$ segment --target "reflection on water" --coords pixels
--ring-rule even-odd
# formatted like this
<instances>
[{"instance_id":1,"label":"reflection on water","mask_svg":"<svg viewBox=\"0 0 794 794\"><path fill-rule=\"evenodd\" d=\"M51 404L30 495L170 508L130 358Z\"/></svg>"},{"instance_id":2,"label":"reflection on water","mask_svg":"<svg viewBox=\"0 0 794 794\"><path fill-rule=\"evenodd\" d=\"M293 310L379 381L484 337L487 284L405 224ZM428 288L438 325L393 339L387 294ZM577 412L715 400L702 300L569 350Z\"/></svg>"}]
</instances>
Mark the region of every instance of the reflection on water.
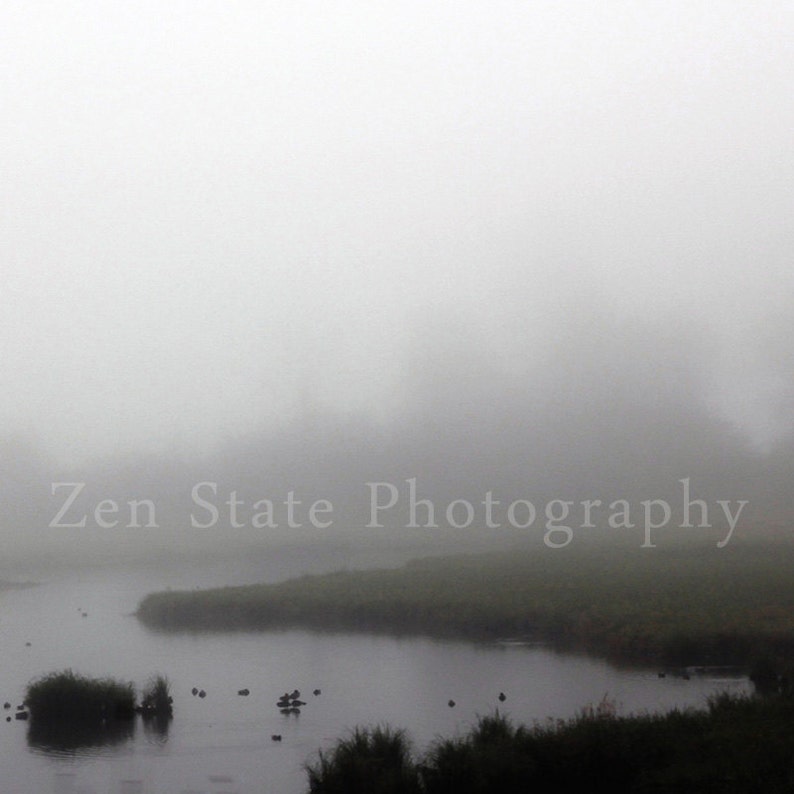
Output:
<instances>
[{"instance_id":1,"label":"reflection on water","mask_svg":"<svg viewBox=\"0 0 794 794\"><path fill-rule=\"evenodd\" d=\"M99 722L85 721L45 721L32 719L29 724L27 736L28 745L32 750L54 757L71 757L83 754L101 754L104 748L114 749L136 738L137 719L122 719ZM141 717L144 736L148 744L162 747L167 743L172 716L168 715L147 715Z\"/></svg>"},{"instance_id":2,"label":"reflection on water","mask_svg":"<svg viewBox=\"0 0 794 794\"><path fill-rule=\"evenodd\" d=\"M77 755L89 750L100 751L104 748L114 748L134 739L136 730L136 720L128 719L99 722L87 721L44 721L32 719L29 724L27 738L28 745L33 750L46 754L60 757Z\"/></svg>"},{"instance_id":3,"label":"reflection on water","mask_svg":"<svg viewBox=\"0 0 794 794\"><path fill-rule=\"evenodd\" d=\"M383 722L406 729L420 751L436 737L465 733L479 714L489 714L497 707L515 721L531 725L536 720L569 716L607 696L619 705L620 713L703 705L714 691L748 691L748 680L715 670L687 677L658 677L656 670L615 669L601 660L565 654L512 641L491 645L425 638L288 630L269 632L173 634L149 632L131 615L142 595L169 585L153 572L131 568L123 573L98 571L90 577L66 575L38 587L4 593L0 607L0 640L3 645L3 664L0 670L0 701L20 702L30 680L58 669L72 669L92 677L112 676L144 686L154 670L161 670L173 682L174 720L132 720L96 726L0 722L0 794L97 794L237 791L241 794L299 794L307 789L303 764L354 726ZM305 694L301 714L281 715L277 706L279 696L296 688ZM231 566L224 578L228 582L239 582L240 573ZM191 694L194 685L207 690L205 699ZM204 583L196 571L188 578Z\"/></svg>"},{"instance_id":4,"label":"reflection on water","mask_svg":"<svg viewBox=\"0 0 794 794\"><path fill-rule=\"evenodd\" d=\"M143 728L147 741L151 744L162 746L167 743L170 725L173 719L171 715L161 714L154 714L152 715L142 715Z\"/></svg>"}]
</instances>

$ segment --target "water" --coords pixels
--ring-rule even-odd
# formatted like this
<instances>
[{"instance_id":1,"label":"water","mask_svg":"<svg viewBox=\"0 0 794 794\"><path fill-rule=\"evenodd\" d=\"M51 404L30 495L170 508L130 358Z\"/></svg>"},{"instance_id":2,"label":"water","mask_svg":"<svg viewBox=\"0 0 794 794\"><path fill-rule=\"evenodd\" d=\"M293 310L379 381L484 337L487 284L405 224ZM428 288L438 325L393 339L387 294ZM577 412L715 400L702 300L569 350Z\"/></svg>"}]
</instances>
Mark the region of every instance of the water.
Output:
<instances>
[{"instance_id":1,"label":"water","mask_svg":"<svg viewBox=\"0 0 794 794\"><path fill-rule=\"evenodd\" d=\"M53 574L39 586L0 594L0 645L4 651L0 675L0 701L20 702L27 682L37 675L68 667L89 675L106 675L134 681L140 689L152 673L165 673L173 683L175 716L171 724L145 727L139 718L109 742L79 736L53 737L30 735L31 726L23 721L0 722L0 788L22 794L107 792L125 794L187 793L296 794L306 790L305 761L356 725L385 722L406 728L420 749L437 737L465 732L478 716L498 709L523 723L569 716L606 696L617 703L620 713L704 704L707 694L721 690L748 691L747 680L733 676L658 677L654 671L620 670L598 660L515 643L487 644L343 633L320 634L301 630L220 634L164 634L144 629L131 614L142 596L153 589L244 582L302 572L312 566L297 557L266 571L260 563L218 563L175 570L135 567ZM300 715L281 715L275 704L281 693L298 688L305 703ZM190 695L193 686L207 690L204 700ZM248 698L236 695L241 688L251 689ZM496 698L502 690L508 697L503 704Z\"/></svg>"}]
</instances>

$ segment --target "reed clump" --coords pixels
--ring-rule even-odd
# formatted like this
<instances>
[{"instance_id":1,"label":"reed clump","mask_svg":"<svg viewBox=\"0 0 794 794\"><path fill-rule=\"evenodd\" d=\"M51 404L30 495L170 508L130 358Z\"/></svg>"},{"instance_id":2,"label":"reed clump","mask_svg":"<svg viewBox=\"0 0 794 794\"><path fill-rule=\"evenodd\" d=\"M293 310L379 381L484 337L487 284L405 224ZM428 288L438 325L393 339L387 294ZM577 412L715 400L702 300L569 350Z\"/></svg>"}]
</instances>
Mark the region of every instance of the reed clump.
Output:
<instances>
[{"instance_id":1,"label":"reed clump","mask_svg":"<svg viewBox=\"0 0 794 794\"><path fill-rule=\"evenodd\" d=\"M411 755L411 746L404 731L386 726L356 728L348 737L340 739L330 752L319 751L317 763L306 766L309 782L309 791L313 794L348 794L352 792L370 792L374 794L420 794L416 768Z\"/></svg>"},{"instance_id":2,"label":"reed clump","mask_svg":"<svg viewBox=\"0 0 794 794\"><path fill-rule=\"evenodd\" d=\"M25 701L33 719L37 721L99 721L115 719L128 719L134 716L136 693L134 684L109 678L90 678L68 670L50 673L31 682L26 689Z\"/></svg>"},{"instance_id":3,"label":"reed clump","mask_svg":"<svg viewBox=\"0 0 794 794\"><path fill-rule=\"evenodd\" d=\"M158 674L149 679L144 689L139 710L143 716L171 716L173 712L173 699L171 695L171 685L169 680L165 675Z\"/></svg>"}]
</instances>

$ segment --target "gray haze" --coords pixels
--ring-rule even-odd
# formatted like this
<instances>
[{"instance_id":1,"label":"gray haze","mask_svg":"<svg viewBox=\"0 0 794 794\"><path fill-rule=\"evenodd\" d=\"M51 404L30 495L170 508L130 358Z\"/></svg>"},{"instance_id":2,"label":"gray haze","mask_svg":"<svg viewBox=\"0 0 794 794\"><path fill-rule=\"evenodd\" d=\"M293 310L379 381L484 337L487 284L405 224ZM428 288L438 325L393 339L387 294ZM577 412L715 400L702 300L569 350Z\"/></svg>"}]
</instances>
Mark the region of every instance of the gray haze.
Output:
<instances>
[{"instance_id":1,"label":"gray haze","mask_svg":"<svg viewBox=\"0 0 794 794\"><path fill-rule=\"evenodd\" d=\"M212 480L248 495L281 497L291 487L311 498L333 498L353 526L366 503L365 481L417 479L435 497L480 499L486 490L527 498L662 497L688 476L713 498L752 499L757 521L789 518L794 422L793 246L794 10L787 2L500 2L376 3L144 2L3 3L0 8L2 54L0 180L2 512L7 529L38 526L52 515L51 481L82 479L97 499L150 497L163 504L162 522L182 526L192 482Z\"/></svg>"}]
</instances>

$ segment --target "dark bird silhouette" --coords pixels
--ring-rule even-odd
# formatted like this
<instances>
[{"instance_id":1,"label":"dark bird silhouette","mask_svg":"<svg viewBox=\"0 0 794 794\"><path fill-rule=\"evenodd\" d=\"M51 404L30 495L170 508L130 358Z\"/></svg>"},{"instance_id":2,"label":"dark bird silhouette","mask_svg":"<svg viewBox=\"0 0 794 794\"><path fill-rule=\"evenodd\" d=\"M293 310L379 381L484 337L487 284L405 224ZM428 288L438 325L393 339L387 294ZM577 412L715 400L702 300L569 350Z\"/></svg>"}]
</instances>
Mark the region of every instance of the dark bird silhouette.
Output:
<instances>
[{"instance_id":1,"label":"dark bird silhouette","mask_svg":"<svg viewBox=\"0 0 794 794\"><path fill-rule=\"evenodd\" d=\"M455 707L456 704L454 700L450 699L448 702L448 706L451 708Z\"/></svg>"},{"instance_id":2,"label":"dark bird silhouette","mask_svg":"<svg viewBox=\"0 0 794 794\"><path fill-rule=\"evenodd\" d=\"M206 693L203 689L199 691L198 696L203 699L204 698L206 697Z\"/></svg>"},{"instance_id":3,"label":"dark bird silhouette","mask_svg":"<svg viewBox=\"0 0 794 794\"><path fill-rule=\"evenodd\" d=\"M250 695L250 690L246 688L244 689L239 690L237 694L240 696L246 696Z\"/></svg>"},{"instance_id":4,"label":"dark bird silhouette","mask_svg":"<svg viewBox=\"0 0 794 794\"><path fill-rule=\"evenodd\" d=\"M500 692L498 696L499 701L501 702L505 702L507 698L504 692Z\"/></svg>"},{"instance_id":5,"label":"dark bird silhouette","mask_svg":"<svg viewBox=\"0 0 794 794\"><path fill-rule=\"evenodd\" d=\"M283 741L282 740L282 736L279 734L272 734L271 737L272 741L279 742Z\"/></svg>"},{"instance_id":6,"label":"dark bird silhouette","mask_svg":"<svg viewBox=\"0 0 794 794\"><path fill-rule=\"evenodd\" d=\"M313 690L313 694L316 696L318 696L321 694L321 690L318 688Z\"/></svg>"}]
</instances>

